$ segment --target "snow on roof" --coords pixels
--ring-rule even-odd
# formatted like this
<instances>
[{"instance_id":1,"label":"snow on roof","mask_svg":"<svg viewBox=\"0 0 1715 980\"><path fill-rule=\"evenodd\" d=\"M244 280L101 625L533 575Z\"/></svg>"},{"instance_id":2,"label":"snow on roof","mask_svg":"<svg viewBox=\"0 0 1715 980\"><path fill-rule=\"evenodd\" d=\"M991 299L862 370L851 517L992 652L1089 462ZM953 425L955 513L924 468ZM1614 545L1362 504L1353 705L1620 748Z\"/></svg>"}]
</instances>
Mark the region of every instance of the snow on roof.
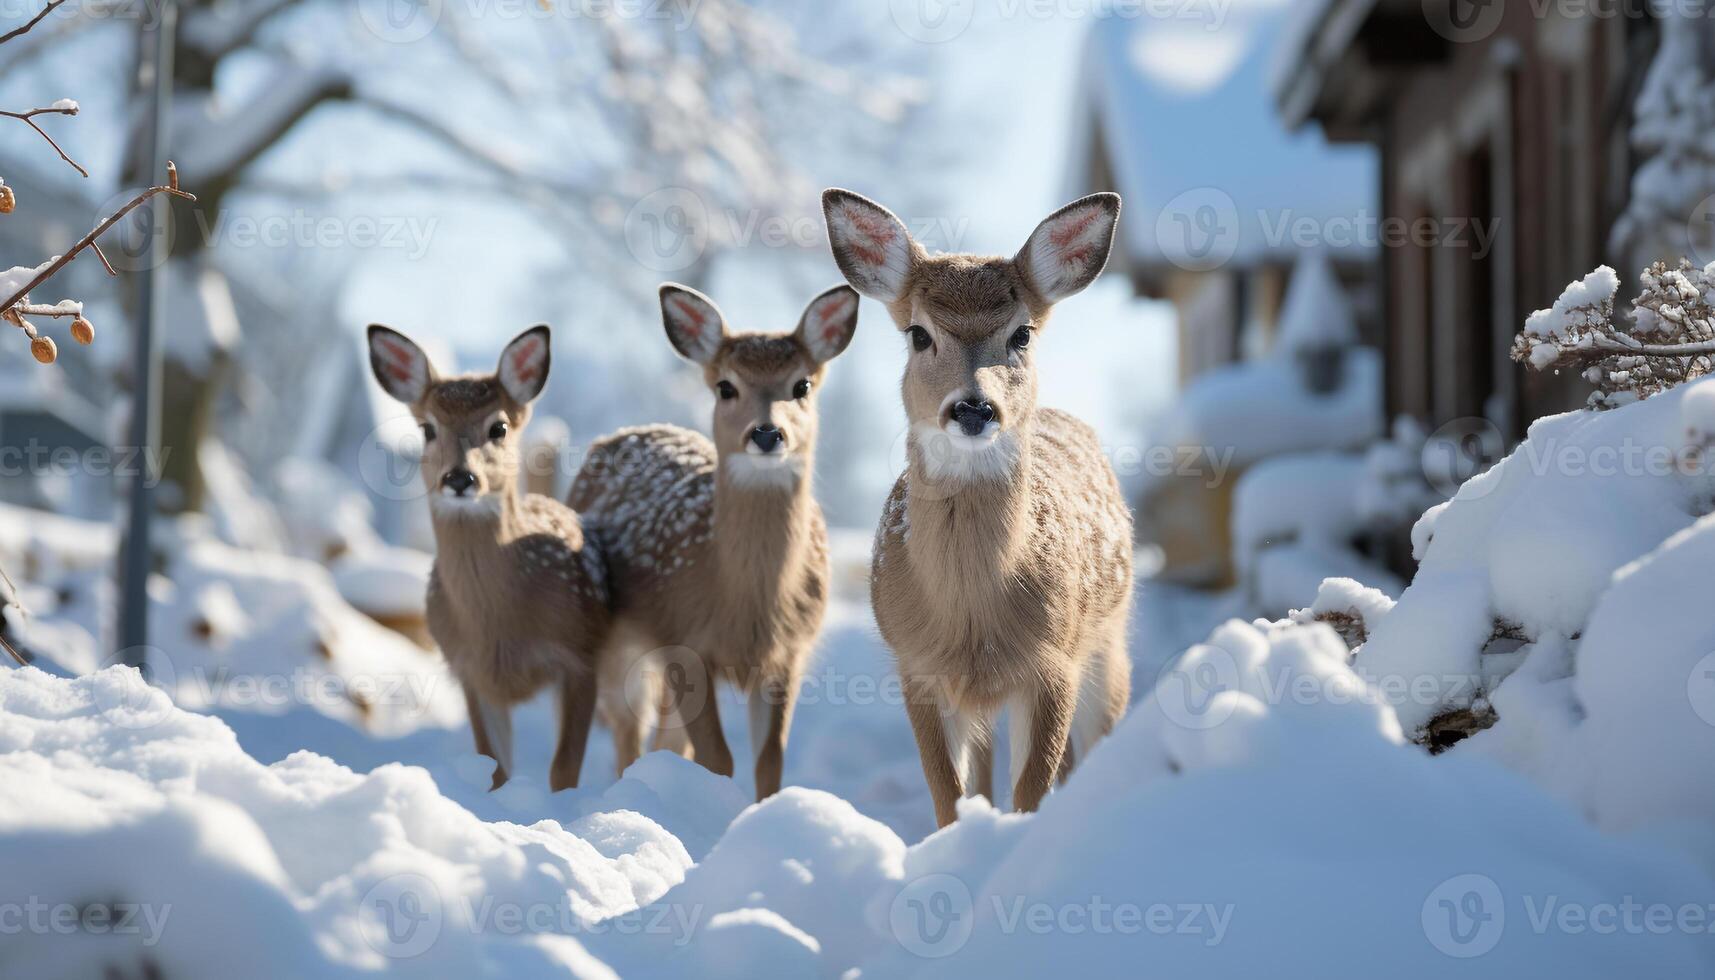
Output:
<instances>
[{"instance_id":1,"label":"snow on roof","mask_svg":"<svg viewBox=\"0 0 1715 980\"><path fill-rule=\"evenodd\" d=\"M1295 362L1285 357L1271 357L1210 371L1191 381L1167 422L1167 445L1204 447L1218 458L1231 451L1231 465L1244 466L1266 457L1286 453L1357 448L1379 437L1383 431L1380 394L1381 362L1376 350L1355 347L1346 353L1342 385L1327 395L1314 394L1303 385Z\"/></svg>"},{"instance_id":2,"label":"snow on roof","mask_svg":"<svg viewBox=\"0 0 1715 980\"><path fill-rule=\"evenodd\" d=\"M1126 205L1122 242L1135 262L1147 266L1168 262L1190 269L1209 269L1229 261L1253 263L1273 254L1317 245L1341 251L1369 249L1362 223L1376 220L1377 161L1369 146L1330 145L1314 127L1291 133L1276 113L1269 82L1269 47L1291 16L1285 8L1265 4L1235 4L1217 26L1192 21L1105 18L1092 33L1086 62L1085 95L1106 143L1107 160ZM1081 180L1088 167L1072 171Z\"/></svg>"},{"instance_id":3,"label":"snow on roof","mask_svg":"<svg viewBox=\"0 0 1715 980\"><path fill-rule=\"evenodd\" d=\"M1290 353L1317 347L1352 345L1358 340L1357 323L1348 294L1341 285L1326 254L1319 250L1305 253L1295 267L1286 292L1278 323L1277 348Z\"/></svg>"}]
</instances>

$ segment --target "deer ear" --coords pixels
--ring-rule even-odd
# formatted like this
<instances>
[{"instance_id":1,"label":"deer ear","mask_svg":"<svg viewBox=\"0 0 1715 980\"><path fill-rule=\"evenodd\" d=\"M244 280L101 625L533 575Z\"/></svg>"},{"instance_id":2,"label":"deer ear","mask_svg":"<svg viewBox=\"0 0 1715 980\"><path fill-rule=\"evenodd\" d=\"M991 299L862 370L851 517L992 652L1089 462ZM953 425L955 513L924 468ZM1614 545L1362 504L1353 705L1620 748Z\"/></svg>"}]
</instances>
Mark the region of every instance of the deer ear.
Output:
<instances>
[{"instance_id":1,"label":"deer ear","mask_svg":"<svg viewBox=\"0 0 1715 980\"><path fill-rule=\"evenodd\" d=\"M902 298L910 271L921 251L902 222L886 208L850 191L834 188L824 191L822 199L825 219L835 260L846 279L858 292L890 305Z\"/></svg>"},{"instance_id":2,"label":"deer ear","mask_svg":"<svg viewBox=\"0 0 1715 980\"><path fill-rule=\"evenodd\" d=\"M383 389L392 397L407 404L414 404L419 401L428 387L436 379L436 374L425 352L406 336L390 328L373 323L367 330L370 360L373 373Z\"/></svg>"},{"instance_id":3,"label":"deer ear","mask_svg":"<svg viewBox=\"0 0 1715 980\"><path fill-rule=\"evenodd\" d=\"M671 343L682 356L698 364L708 364L718 352L725 336L724 318L716 305L705 295L689 287L667 282L661 286L659 291L665 329Z\"/></svg>"},{"instance_id":4,"label":"deer ear","mask_svg":"<svg viewBox=\"0 0 1715 980\"><path fill-rule=\"evenodd\" d=\"M842 285L828 289L811 301L804 313L797 328L797 337L817 364L825 363L841 353L848 345L855 331L859 302L858 293L849 286Z\"/></svg>"},{"instance_id":5,"label":"deer ear","mask_svg":"<svg viewBox=\"0 0 1715 980\"><path fill-rule=\"evenodd\" d=\"M1033 290L1046 302L1053 303L1082 291L1094 280L1104 267L1109 255L1120 209L1120 197L1112 193L1096 193L1066 205L1041 223L1015 258L1015 263Z\"/></svg>"},{"instance_id":6,"label":"deer ear","mask_svg":"<svg viewBox=\"0 0 1715 980\"><path fill-rule=\"evenodd\" d=\"M551 361L550 328L544 324L539 324L525 331L512 340L502 352L497 370L497 375L502 388L513 401L520 405L527 405L537 397L545 386Z\"/></svg>"}]
</instances>

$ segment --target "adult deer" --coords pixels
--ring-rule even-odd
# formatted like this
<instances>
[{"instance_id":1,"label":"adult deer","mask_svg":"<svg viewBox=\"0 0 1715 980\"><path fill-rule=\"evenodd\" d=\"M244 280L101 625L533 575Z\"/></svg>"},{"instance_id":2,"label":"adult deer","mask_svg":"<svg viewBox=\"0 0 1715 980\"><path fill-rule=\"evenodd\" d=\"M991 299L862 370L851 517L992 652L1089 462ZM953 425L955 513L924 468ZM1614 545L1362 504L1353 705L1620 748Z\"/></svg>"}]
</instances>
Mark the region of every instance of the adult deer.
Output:
<instances>
[{"instance_id":1,"label":"adult deer","mask_svg":"<svg viewBox=\"0 0 1715 980\"><path fill-rule=\"evenodd\" d=\"M604 557L586 537L577 514L554 498L518 492L520 434L548 377L550 329L537 325L506 346L495 373L442 379L419 346L395 330L372 324L368 337L373 372L386 392L408 405L421 428L424 444L421 472L428 495L437 548L427 594L428 626L465 694L477 751L496 760L491 789L500 788L513 774L511 707L552 686L559 698L559 736L549 775L552 790L576 787L597 699L596 661L611 623Z\"/></svg>"},{"instance_id":2,"label":"adult deer","mask_svg":"<svg viewBox=\"0 0 1715 980\"><path fill-rule=\"evenodd\" d=\"M611 652L604 657L602 716L614 730L620 771L641 754L646 730L658 723L657 744L685 752L717 774L732 775L734 763L720 725L712 680L722 677L746 693L757 799L778 792L797 689L825 611L830 575L826 526L811 489L817 430L817 396L828 362L846 348L856 327L858 296L842 285L812 299L793 332L733 334L716 304L695 290L667 283L659 291L666 333L677 352L699 366L714 398L713 438L666 424L623 430L594 444L569 499L598 529L610 559L616 613Z\"/></svg>"},{"instance_id":3,"label":"adult deer","mask_svg":"<svg viewBox=\"0 0 1715 980\"><path fill-rule=\"evenodd\" d=\"M956 800L967 791L990 795L990 727L1002 706L1009 710L1013 800L1017 810L1034 811L1054 780L1115 725L1129 701L1130 666L1125 644L1131 596L1131 517L1093 430L1067 413L1037 407L1036 345L1055 303L1086 288L1105 266L1121 204L1116 194L1096 194L1067 205L1043 221L1014 258L927 254L892 212L847 190L831 189L822 198L834 255L845 277L859 292L885 304L910 346L901 392L910 426L906 469L888 499L872 557L872 601L881 632L893 650L939 825L956 819Z\"/></svg>"}]
</instances>

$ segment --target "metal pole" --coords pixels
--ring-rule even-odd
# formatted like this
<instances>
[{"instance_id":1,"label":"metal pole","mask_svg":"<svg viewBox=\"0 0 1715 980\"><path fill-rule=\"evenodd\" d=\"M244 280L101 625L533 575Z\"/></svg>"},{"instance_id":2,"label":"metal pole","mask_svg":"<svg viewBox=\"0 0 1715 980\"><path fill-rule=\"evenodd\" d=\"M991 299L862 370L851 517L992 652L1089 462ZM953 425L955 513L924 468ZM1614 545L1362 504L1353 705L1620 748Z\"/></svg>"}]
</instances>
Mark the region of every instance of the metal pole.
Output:
<instances>
[{"instance_id":1,"label":"metal pole","mask_svg":"<svg viewBox=\"0 0 1715 980\"><path fill-rule=\"evenodd\" d=\"M160 195L139 210L147 230L148 265L138 282L137 320L133 336L133 366L134 390L128 438L140 462L132 479L128 499L128 519L121 557L121 601L118 635L121 662L146 670L143 653L148 643L148 578L152 570L151 525L154 509L154 486L160 474L152 472L151 461L160 458L159 392L162 372L161 351L155 332L165 313L164 275L170 247L167 223L170 219L168 197ZM172 91L176 6L174 0L155 0L157 16L143 29L153 35L143 47L147 55L144 81L150 92L142 158L147 168L145 179L159 179L166 171L166 147ZM178 447L184 451L194 451L195 447Z\"/></svg>"}]
</instances>

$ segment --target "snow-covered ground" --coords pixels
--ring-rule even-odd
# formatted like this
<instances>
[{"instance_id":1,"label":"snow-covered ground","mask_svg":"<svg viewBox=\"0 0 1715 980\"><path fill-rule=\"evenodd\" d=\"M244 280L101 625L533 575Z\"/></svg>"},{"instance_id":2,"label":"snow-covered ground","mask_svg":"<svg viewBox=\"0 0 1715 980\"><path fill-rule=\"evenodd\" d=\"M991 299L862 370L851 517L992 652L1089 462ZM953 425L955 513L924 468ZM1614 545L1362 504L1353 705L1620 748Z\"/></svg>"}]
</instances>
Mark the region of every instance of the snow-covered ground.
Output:
<instances>
[{"instance_id":1,"label":"snow-covered ground","mask_svg":"<svg viewBox=\"0 0 1715 980\"><path fill-rule=\"evenodd\" d=\"M1697 642L1664 624L1629 648L1608 622L1641 604L1673 602L1667 582L1696 581L1701 522L1619 576L1582 635L1592 663L1574 674L1597 797L1581 797L1501 752L1455 750L1435 758L1409 742L1394 700L1362 678L1366 656L1324 623L1226 623L1192 647L1229 608L1150 581L1139 584L1137 703L1120 728L1034 816L1009 815L972 800L955 826L938 834L889 663L861 597L862 535L840 538L841 587L795 725L783 794L751 807L748 773L728 781L665 753L648 756L617 780L605 734L591 743L583 788L551 795L545 787L552 723L545 703L520 718L518 778L488 794L490 764L472 751L457 692L433 655L356 614L322 565L189 540L157 591L154 672L180 705L127 669L95 665L105 547L95 526L27 521L9 511L22 544L0 557L33 573L19 592L36 613L18 633L43 665L0 673L0 976L206 976L809 976L1261 975L1300 962L1320 975L1709 976L1715 969L1708 718L1667 705L1687 692L1678 651ZM1330 586L1317 613L1354 608L1377 633L1414 601ZM1590 422L1647 435L1651 419L1677 417L1668 396ZM1435 519L1436 539L1450 543L1465 505L1456 502ZM738 709L723 712L734 747L746 744Z\"/></svg>"}]
</instances>

